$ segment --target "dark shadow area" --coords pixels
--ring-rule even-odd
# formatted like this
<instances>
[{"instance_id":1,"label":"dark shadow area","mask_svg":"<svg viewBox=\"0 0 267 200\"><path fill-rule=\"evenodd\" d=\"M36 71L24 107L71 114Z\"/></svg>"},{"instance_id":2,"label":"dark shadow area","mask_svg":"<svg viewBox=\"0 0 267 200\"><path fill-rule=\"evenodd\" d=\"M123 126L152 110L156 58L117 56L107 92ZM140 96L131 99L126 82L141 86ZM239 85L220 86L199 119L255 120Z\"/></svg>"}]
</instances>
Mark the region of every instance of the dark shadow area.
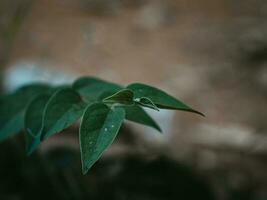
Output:
<instances>
[{"instance_id":1,"label":"dark shadow area","mask_svg":"<svg viewBox=\"0 0 267 200\"><path fill-rule=\"evenodd\" d=\"M6 142L1 144L0 151L1 168L0 173L0 198L5 200L14 199L30 200L31 199L81 199L104 200L167 200L182 199L193 200L197 199L210 200L214 199L211 191L207 183L188 166L183 165L163 156L153 156L153 159L147 159L141 156L135 155L124 157L116 157L100 160L85 177L81 175L79 152L63 148L55 149L42 155L37 153L30 157L25 156L21 143L16 140Z\"/></svg>"}]
</instances>

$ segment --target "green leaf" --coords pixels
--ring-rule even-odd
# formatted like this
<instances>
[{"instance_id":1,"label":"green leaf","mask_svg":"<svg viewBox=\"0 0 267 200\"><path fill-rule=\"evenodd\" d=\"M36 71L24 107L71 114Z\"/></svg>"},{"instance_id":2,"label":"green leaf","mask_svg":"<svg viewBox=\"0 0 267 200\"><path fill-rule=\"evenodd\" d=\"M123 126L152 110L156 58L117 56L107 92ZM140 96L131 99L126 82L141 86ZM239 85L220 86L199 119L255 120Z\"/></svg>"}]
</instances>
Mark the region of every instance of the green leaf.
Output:
<instances>
[{"instance_id":1,"label":"green leaf","mask_svg":"<svg viewBox=\"0 0 267 200\"><path fill-rule=\"evenodd\" d=\"M124 89L122 90L121 90L114 94L108 97L107 97L104 99L103 100L104 103L118 103L126 105L132 105L134 104L133 97L134 99L134 95L132 91L128 89Z\"/></svg>"},{"instance_id":2,"label":"green leaf","mask_svg":"<svg viewBox=\"0 0 267 200\"><path fill-rule=\"evenodd\" d=\"M43 127L41 137L41 139L45 139L52 135L61 131L68 127L77 121L81 116L86 105L82 100L82 99L79 94L72 89L70 88L65 88L56 92L49 100L45 108L44 114L43 117Z\"/></svg>"},{"instance_id":3,"label":"green leaf","mask_svg":"<svg viewBox=\"0 0 267 200\"><path fill-rule=\"evenodd\" d=\"M125 109L126 116L125 118L130 121L131 121L148 126L154 128L160 132L162 132L161 128L159 126L147 113L144 109L139 106L135 105L133 106L126 106L122 107Z\"/></svg>"},{"instance_id":4,"label":"green leaf","mask_svg":"<svg viewBox=\"0 0 267 200\"><path fill-rule=\"evenodd\" d=\"M182 102L173 97L165 92L161 90L151 86L139 83L133 83L126 87L130 89L134 92L134 97L137 98L147 97L152 101L153 101L155 105L159 108L166 109L170 109L181 110L196 113L201 115L204 116L202 113L191 108Z\"/></svg>"},{"instance_id":5,"label":"green leaf","mask_svg":"<svg viewBox=\"0 0 267 200\"><path fill-rule=\"evenodd\" d=\"M32 100L28 105L25 112L24 121L24 127L26 134L25 133L26 145L26 149L27 155L29 155L33 153L33 152L38 146L41 142L41 138L43 123L43 118L45 107L52 95L58 91L68 87L66 85L62 85L54 88L52 88L47 92L39 95Z\"/></svg>"},{"instance_id":6,"label":"green leaf","mask_svg":"<svg viewBox=\"0 0 267 200\"><path fill-rule=\"evenodd\" d=\"M32 85L27 85L22 87L17 90L12 94L6 96L1 100L0 107L0 141L1 141L10 137L14 135L22 130L24 125L24 113L28 103L36 96L49 90L50 88L49 86L42 84L30 84Z\"/></svg>"},{"instance_id":7,"label":"green leaf","mask_svg":"<svg viewBox=\"0 0 267 200\"><path fill-rule=\"evenodd\" d=\"M106 148L110 146L114 140L122 124L125 117L125 112L123 108L118 107L114 107L111 109L106 105L102 103L96 103L89 105L84 113L81 124L80 129L80 144L81 152L82 168L83 174L86 174L92 166L101 156Z\"/></svg>"},{"instance_id":8,"label":"green leaf","mask_svg":"<svg viewBox=\"0 0 267 200\"><path fill-rule=\"evenodd\" d=\"M158 107L152 102L154 101L150 101L152 100L146 97L142 97L140 98L135 98L134 101L138 104L142 106L146 107L159 111Z\"/></svg>"},{"instance_id":9,"label":"green leaf","mask_svg":"<svg viewBox=\"0 0 267 200\"><path fill-rule=\"evenodd\" d=\"M85 100L89 102L93 102L104 99L105 98L117 92L123 88L119 85L109 82L99 79L92 77L82 77L74 82L73 87L73 89L77 91L84 99Z\"/></svg>"},{"instance_id":10,"label":"green leaf","mask_svg":"<svg viewBox=\"0 0 267 200\"><path fill-rule=\"evenodd\" d=\"M41 141L42 125L43 113L46 105L51 96L50 94L41 94L34 98L28 106L25 113L24 126L26 133L26 150L28 155L30 155L37 147L40 143Z\"/></svg>"}]
</instances>

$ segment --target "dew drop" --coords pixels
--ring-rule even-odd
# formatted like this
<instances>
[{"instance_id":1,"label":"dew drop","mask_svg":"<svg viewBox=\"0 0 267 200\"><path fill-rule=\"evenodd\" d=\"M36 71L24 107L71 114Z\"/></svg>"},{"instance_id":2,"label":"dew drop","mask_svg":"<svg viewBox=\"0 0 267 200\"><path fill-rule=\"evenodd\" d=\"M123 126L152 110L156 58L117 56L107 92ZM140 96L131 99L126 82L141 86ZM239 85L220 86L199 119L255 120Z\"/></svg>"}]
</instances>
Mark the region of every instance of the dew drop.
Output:
<instances>
[{"instance_id":1,"label":"dew drop","mask_svg":"<svg viewBox=\"0 0 267 200\"><path fill-rule=\"evenodd\" d=\"M111 128L114 128L114 125L111 125Z\"/></svg>"},{"instance_id":2,"label":"dew drop","mask_svg":"<svg viewBox=\"0 0 267 200\"><path fill-rule=\"evenodd\" d=\"M106 133L107 129L107 128L105 128L104 130Z\"/></svg>"}]
</instances>

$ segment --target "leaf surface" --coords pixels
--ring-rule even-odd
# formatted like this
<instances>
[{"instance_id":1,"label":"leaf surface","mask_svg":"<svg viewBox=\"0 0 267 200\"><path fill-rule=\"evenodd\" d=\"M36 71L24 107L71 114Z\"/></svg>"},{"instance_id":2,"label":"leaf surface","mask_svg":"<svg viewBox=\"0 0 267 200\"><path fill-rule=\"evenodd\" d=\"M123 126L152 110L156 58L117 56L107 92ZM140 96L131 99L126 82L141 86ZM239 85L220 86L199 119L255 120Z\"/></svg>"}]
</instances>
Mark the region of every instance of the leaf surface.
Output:
<instances>
[{"instance_id":1,"label":"leaf surface","mask_svg":"<svg viewBox=\"0 0 267 200\"><path fill-rule=\"evenodd\" d=\"M49 86L42 84L30 84L32 85L27 85L20 88L13 93L2 98L1 102L0 103L0 141L1 141L14 135L23 129L24 123L24 116L25 110L29 102L36 96L49 90L50 88Z\"/></svg>"},{"instance_id":2,"label":"leaf surface","mask_svg":"<svg viewBox=\"0 0 267 200\"><path fill-rule=\"evenodd\" d=\"M156 106L152 100L146 97L142 97L140 98L136 98L134 101L138 104L142 106L146 107L159 111L158 107Z\"/></svg>"},{"instance_id":3,"label":"leaf surface","mask_svg":"<svg viewBox=\"0 0 267 200\"><path fill-rule=\"evenodd\" d=\"M45 109L45 107L51 96L50 94L41 94L34 98L28 106L25 113L24 126L26 133L26 150L28 155L30 155L37 147L40 144L41 140L42 126L43 117L43 113Z\"/></svg>"},{"instance_id":4,"label":"leaf surface","mask_svg":"<svg viewBox=\"0 0 267 200\"><path fill-rule=\"evenodd\" d=\"M103 102L108 103L118 103L126 105L132 105L134 104L133 97L134 99L134 95L132 91L128 89L123 89L112 95L103 99Z\"/></svg>"},{"instance_id":5,"label":"leaf surface","mask_svg":"<svg viewBox=\"0 0 267 200\"><path fill-rule=\"evenodd\" d=\"M43 119L43 127L42 132L41 139L45 139L52 135L61 131L68 127L77 121L82 115L84 109L85 109L86 105L83 101L79 94L72 89L70 88L65 88L58 91L51 97L46 105L44 112Z\"/></svg>"},{"instance_id":6,"label":"leaf surface","mask_svg":"<svg viewBox=\"0 0 267 200\"><path fill-rule=\"evenodd\" d=\"M106 81L97 78L91 77L82 77L74 82L73 87L73 89L77 91L85 100L89 102L93 102L104 99L105 98L117 92L122 89L122 87L116 84Z\"/></svg>"},{"instance_id":7,"label":"leaf surface","mask_svg":"<svg viewBox=\"0 0 267 200\"><path fill-rule=\"evenodd\" d=\"M174 97L159 89L151 86L139 83L134 83L127 86L127 88L131 89L134 93L134 97L137 98L147 97L148 98L159 108L166 109L170 109L181 110L196 113L201 115L204 116L202 113L193 109Z\"/></svg>"},{"instance_id":8,"label":"leaf surface","mask_svg":"<svg viewBox=\"0 0 267 200\"><path fill-rule=\"evenodd\" d=\"M122 124L125 117L125 112L123 108L119 107L115 107L111 109L103 103L95 103L90 105L89 105L84 113L81 124L80 129L80 144L81 152L82 168L83 174L86 174L92 166L101 156L106 149L111 145L115 138Z\"/></svg>"},{"instance_id":9,"label":"leaf surface","mask_svg":"<svg viewBox=\"0 0 267 200\"><path fill-rule=\"evenodd\" d=\"M126 106L122 107L125 109L126 116L125 118L130 121L131 121L154 128L160 132L162 132L161 128L159 126L144 109L137 105L133 105L135 106Z\"/></svg>"}]
</instances>

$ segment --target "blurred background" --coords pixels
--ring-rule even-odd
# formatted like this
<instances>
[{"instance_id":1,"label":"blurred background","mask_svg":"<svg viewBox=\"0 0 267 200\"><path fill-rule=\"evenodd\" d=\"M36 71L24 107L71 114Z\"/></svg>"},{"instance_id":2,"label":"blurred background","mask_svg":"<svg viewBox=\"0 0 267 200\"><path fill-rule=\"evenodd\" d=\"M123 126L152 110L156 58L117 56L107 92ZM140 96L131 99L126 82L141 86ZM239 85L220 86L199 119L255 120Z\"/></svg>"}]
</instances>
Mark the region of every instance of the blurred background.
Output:
<instances>
[{"instance_id":1,"label":"blurred background","mask_svg":"<svg viewBox=\"0 0 267 200\"><path fill-rule=\"evenodd\" d=\"M77 0L0 0L0 59L1 93L9 92L24 84L36 81L48 82L54 84L69 83L80 76L89 75L126 85L133 82L141 82L153 85L167 91L207 115L203 118L190 113L166 111L151 113L163 128L164 134L160 135L151 129L127 122L122 129L118 139L86 176L82 176L78 140L78 126L68 129L65 134L58 134L42 144L36 153L30 157L26 156L23 135L14 137L0 144L0 200L43 199L141 200L197 199L214 200L267 200L267 194L267 37L267 0Z\"/></svg>"}]
</instances>

